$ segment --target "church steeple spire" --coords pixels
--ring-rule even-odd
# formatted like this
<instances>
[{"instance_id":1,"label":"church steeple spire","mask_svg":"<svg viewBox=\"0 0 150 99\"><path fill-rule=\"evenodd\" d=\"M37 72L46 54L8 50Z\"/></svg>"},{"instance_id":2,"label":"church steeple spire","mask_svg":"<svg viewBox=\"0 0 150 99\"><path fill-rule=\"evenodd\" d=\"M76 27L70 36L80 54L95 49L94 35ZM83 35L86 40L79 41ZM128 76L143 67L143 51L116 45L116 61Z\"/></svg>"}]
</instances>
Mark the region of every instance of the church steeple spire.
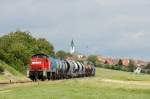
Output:
<instances>
[{"instance_id":1,"label":"church steeple spire","mask_svg":"<svg viewBox=\"0 0 150 99\"><path fill-rule=\"evenodd\" d=\"M75 51L75 46L73 38L70 45L70 52L72 55Z\"/></svg>"}]
</instances>

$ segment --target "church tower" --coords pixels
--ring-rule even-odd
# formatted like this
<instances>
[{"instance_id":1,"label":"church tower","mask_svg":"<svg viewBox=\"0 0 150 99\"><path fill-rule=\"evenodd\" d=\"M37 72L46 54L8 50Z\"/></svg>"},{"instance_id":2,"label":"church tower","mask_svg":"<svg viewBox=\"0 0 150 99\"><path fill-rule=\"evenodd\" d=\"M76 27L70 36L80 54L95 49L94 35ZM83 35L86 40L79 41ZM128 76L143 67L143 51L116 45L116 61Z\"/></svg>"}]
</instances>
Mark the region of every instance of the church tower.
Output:
<instances>
[{"instance_id":1,"label":"church tower","mask_svg":"<svg viewBox=\"0 0 150 99\"><path fill-rule=\"evenodd\" d=\"M75 47L73 39L72 40L70 46L70 52L72 55L75 51Z\"/></svg>"}]
</instances>

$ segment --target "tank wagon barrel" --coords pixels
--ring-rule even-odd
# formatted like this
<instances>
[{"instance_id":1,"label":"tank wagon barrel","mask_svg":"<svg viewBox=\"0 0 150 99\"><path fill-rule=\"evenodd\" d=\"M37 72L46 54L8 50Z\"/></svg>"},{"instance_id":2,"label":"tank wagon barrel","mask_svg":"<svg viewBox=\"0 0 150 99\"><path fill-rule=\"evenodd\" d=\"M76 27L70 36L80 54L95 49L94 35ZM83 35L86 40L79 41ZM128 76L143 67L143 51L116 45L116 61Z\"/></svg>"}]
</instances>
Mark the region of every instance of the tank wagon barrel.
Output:
<instances>
[{"instance_id":1,"label":"tank wagon barrel","mask_svg":"<svg viewBox=\"0 0 150 99\"><path fill-rule=\"evenodd\" d=\"M35 54L37 55L33 55L31 59L31 64L30 62L28 73L27 72L28 77L34 81L38 80L36 79L42 80L44 80L49 79L47 80L64 79L73 78L82 77L95 76L95 66L90 64L84 64L78 61L72 60L61 60L54 58L48 56L44 54Z\"/></svg>"}]
</instances>

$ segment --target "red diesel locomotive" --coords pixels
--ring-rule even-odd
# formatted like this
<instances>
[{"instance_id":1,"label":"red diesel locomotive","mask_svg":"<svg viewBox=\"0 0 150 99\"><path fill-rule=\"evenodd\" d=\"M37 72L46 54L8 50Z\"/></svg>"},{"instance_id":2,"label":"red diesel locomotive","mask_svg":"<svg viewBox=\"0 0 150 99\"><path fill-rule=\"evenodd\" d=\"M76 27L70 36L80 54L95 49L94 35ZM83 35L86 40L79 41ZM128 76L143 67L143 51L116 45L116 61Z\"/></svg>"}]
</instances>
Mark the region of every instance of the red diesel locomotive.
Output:
<instances>
[{"instance_id":1,"label":"red diesel locomotive","mask_svg":"<svg viewBox=\"0 0 150 99\"><path fill-rule=\"evenodd\" d=\"M80 62L72 60L61 60L50 57L48 55L42 54L35 54L37 55L33 55L31 59L31 62L29 66L29 70L27 74L29 78L33 80L34 81L38 80L36 79L42 80L49 79L47 80L54 79L59 79L68 78L79 77L90 76L94 76L95 74L95 66L90 64L84 64Z\"/></svg>"}]
</instances>

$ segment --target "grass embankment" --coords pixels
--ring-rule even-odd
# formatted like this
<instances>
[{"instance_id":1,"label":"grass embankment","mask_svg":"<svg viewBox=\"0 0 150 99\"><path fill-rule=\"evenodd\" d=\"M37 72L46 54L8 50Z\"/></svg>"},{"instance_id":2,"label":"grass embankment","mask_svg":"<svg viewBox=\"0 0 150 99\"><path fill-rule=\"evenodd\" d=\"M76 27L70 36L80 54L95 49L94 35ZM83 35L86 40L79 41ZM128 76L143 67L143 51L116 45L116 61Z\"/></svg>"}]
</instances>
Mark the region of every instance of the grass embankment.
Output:
<instances>
[{"instance_id":1,"label":"grass embankment","mask_svg":"<svg viewBox=\"0 0 150 99\"><path fill-rule=\"evenodd\" d=\"M143 81L150 82L150 75L144 74L137 74L130 72L126 72L115 70L103 69L99 69L98 67L97 72L97 77L103 78L106 79L120 80L127 81Z\"/></svg>"},{"instance_id":2,"label":"grass embankment","mask_svg":"<svg viewBox=\"0 0 150 99\"><path fill-rule=\"evenodd\" d=\"M0 76L0 82L9 82L11 79L12 82L15 81L27 80L27 78L22 74L10 66L4 62L0 60L0 65L4 67L4 73L1 73Z\"/></svg>"},{"instance_id":3,"label":"grass embankment","mask_svg":"<svg viewBox=\"0 0 150 99\"><path fill-rule=\"evenodd\" d=\"M150 81L150 76L148 75L137 75L130 73L119 71L110 70L102 69L97 68L97 70L96 77L87 78L71 79L67 80L53 81L36 83L21 84L13 85L12 88L10 88L2 89L0 92L0 99L48 99L135 99L133 98L140 99L149 99L150 95L150 83L149 83L148 82ZM117 81L117 80L125 82L135 81L136 82L143 83L141 84L142 85L138 85L133 82L125 84L124 83L114 82L106 82L102 80L104 79L108 79ZM142 82L146 82L149 84L145 84Z\"/></svg>"}]
</instances>

